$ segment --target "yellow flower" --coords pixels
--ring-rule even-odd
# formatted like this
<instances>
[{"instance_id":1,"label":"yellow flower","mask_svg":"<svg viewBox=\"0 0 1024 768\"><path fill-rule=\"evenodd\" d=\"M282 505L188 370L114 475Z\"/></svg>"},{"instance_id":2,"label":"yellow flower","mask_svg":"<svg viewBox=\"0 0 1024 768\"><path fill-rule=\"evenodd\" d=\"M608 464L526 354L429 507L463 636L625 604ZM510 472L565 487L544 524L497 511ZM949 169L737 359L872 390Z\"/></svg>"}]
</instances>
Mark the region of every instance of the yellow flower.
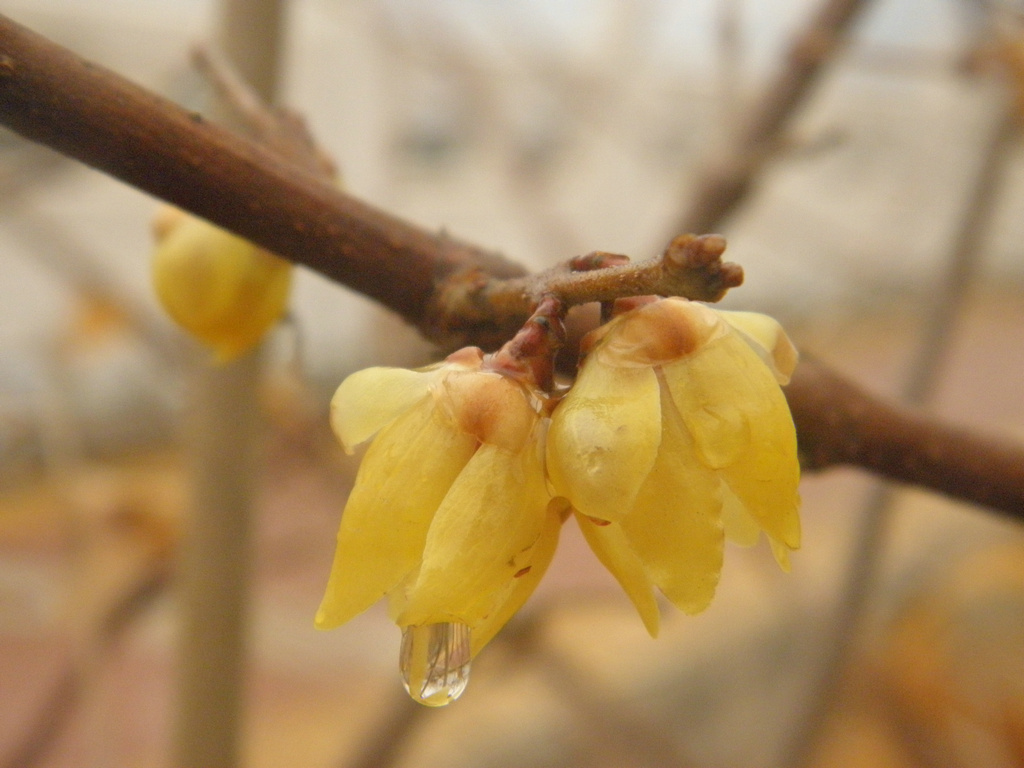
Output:
<instances>
[{"instance_id":1,"label":"yellow flower","mask_svg":"<svg viewBox=\"0 0 1024 768\"><path fill-rule=\"evenodd\" d=\"M376 367L352 374L339 386L331 405L332 427L347 452L376 434L363 459L341 521L335 558L325 595L314 622L321 630L338 626L387 595L392 618L404 630L403 667L412 696L426 704L445 704L460 692L452 680L433 685L429 677L449 673L478 652L531 594L553 556L566 506L553 502L546 486L543 464L541 395L508 376L489 370L479 349L469 347L450 356L444 363L417 371Z\"/></svg>"},{"instance_id":2,"label":"yellow flower","mask_svg":"<svg viewBox=\"0 0 1024 768\"><path fill-rule=\"evenodd\" d=\"M781 566L788 571L788 551L800 546L798 467L794 426L780 384L786 382L796 362L795 350L775 320L759 314L724 312L681 299L663 299L630 311L591 333L584 343L588 353L573 388L554 411L547 441L547 469L555 491L572 502L580 527L598 557L624 587L652 636L660 624L654 586L681 610L694 614L708 607L718 583L725 534L743 544L754 544L763 529Z\"/></svg>"},{"instance_id":3,"label":"yellow flower","mask_svg":"<svg viewBox=\"0 0 1024 768\"><path fill-rule=\"evenodd\" d=\"M153 258L153 281L160 302L175 322L214 350L218 360L225 362L240 356L258 343L263 336L280 318L285 310L291 282L292 264L208 222L172 208L164 208L155 222L157 245Z\"/></svg>"}]
</instances>

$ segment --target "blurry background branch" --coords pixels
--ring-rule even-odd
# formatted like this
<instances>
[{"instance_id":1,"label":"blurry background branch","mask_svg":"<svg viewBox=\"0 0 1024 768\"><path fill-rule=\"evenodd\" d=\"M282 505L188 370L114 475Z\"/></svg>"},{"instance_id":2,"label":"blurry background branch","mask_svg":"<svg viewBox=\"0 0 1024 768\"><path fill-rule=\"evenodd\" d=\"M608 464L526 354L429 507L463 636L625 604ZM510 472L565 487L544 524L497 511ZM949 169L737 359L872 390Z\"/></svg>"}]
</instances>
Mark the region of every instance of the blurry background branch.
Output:
<instances>
[{"instance_id":1,"label":"blurry background branch","mask_svg":"<svg viewBox=\"0 0 1024 768\"><path fill-rule=\"evenodd\" d=\"M763 166L778 148L785 128L798 107L803 104L821 74L844 42L854 22L869 3L865 0L826 0L804 28L792 41L786 54L782 71L765 91L762 99L745 118L742 130L737 132L735 138L706 169L696 183L692 205L677 222L676 232L706 232L720 229L723 221L747 195Z\"/></svg>"},{"instance_id":2,"label":"blurry background branch","mask_svg":"<svg viewBox=\"0 0 1024 768\"><path fill-rule=\"evenodd\" d=\"M148 546L142 557L125 557L128 564L119 570L130 572L130 578L123 578L123 585L111 595L105 595L101 605L91 606L97 615L92 617L97 623L94 652L101 657L111 654L138 617L145 612L171 579L173 573L172 546ZM49 690L36 715L25 730L23 735L0 761L1 768L29 768L44 763L54 742L66 728L92 681L80 665L72 662L63 668ZM137 531L128 531L129 536L140 538ZM94 587L96 582L90 579L89 586Z\"/></svg>"},{"instance_id":3,"label":"blurry background branch","mask_svg":"<svg viewBox=\"0 0 1024 768\"><path fill-rule=\"evenodd\" d=\"M483 307L470 322L460 326L450 314L443 329L435 321L445 315L443 281L454 276L470 284L484 285L492 278L521 278L527 270L497 255L440 234L429 233L345 195L298 166L82 59L7 19L0 16L0 120L18 132L225 227L281 255L363 293L395 311L436 341L492 345L511 336L526 315L496 318ZM910 422L905 414L859 395L849 382L815 364L805 366L788 388L803 452L813 468L845 463L1002 510L1024 520L1023 448L972 434L968 452L963 436L922 417Z\"/></svg>"}]
</instances>

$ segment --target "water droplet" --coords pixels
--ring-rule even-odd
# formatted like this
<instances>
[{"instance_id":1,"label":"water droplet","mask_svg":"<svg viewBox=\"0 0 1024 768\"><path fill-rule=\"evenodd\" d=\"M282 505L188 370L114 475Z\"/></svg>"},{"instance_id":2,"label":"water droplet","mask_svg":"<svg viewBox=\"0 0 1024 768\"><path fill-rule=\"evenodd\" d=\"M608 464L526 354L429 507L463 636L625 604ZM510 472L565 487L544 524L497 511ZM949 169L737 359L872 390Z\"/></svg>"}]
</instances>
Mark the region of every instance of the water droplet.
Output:
<instances>
[{"instance_id":1,"label":"water droplet","mask_svg":"<svg viewBox=\"0 0 1024 768\"><path fill-rule=\"evenodd\" d=\"M467 625L460 623L438 623L404 628L400 653L400 668L404 684L411 697L419 703L433 707L445 706L460 696L468 684L471 657L470 630Z\"/></svg>"}]
</instances>

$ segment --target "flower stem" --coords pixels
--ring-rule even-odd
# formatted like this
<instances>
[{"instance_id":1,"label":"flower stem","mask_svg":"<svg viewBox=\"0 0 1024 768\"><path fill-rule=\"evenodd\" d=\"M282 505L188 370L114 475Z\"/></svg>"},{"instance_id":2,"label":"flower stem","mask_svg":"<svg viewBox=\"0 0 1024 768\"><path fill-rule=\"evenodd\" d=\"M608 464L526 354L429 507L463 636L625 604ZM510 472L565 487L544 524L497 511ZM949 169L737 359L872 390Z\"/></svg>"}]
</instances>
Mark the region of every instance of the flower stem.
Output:
<instances>
[{"instance_id":1,"label":"flower stem","mask_svg":"<svg viewBox=\"0 0 1024 768\"><path fill-rule=\"evenodd\" d=\"M554 387L554 359L565 340L564 316L567 307L555 296L545 296L539 303L535 311L515 336L497 352L489 357L487 367L513 377L522 379L549 393Z\"/></svg>"}]
</instances>

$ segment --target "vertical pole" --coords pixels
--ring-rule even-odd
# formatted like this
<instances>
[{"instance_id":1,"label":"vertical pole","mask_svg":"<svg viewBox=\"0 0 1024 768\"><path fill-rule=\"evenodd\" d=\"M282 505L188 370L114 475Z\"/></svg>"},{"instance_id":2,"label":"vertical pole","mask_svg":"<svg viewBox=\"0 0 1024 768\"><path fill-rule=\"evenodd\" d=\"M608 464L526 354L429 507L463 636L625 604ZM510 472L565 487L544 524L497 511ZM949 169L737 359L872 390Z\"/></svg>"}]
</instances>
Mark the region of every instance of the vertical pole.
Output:
<instances>
[{"instance_id":1,"label":"vertical pole","mask_svg":"<svg viewBox=\"0 0 1024 768\"><path fill-rule=\"evenodd\" d=\"M238 361L219 367L200 362L193 374L188 431L193 483L192 507L179 575L179 686L174 738L174 765L222 768L239 765L243 713L248 601L251 553L251 529L259 427L257 389L262 359L258 349Z\"/></svg>"},{"instance_id":2,"label":"vertical pole","mask_svg":"<svg viewBox=\"0 0 1024 768\"><path fill-rule=\"evenodd\" d=\"M179 575L180 624L178 697L172 744L174 765L231 768L241 764L252 547L253 508L259 472L261 415L258 392L263 368L262 348L258 347L239 360L223 365L200 362L193 373L187 429L193 482L192 510ZM284 0L220 0L217 41L234 68L268 102L273 99L277 85Z\"/></svg>"},{"instance_id":3,"label":"vertical pole","mask_svg":"<svg viewBox=\"0 0 1024 768\"><path fill-rule=\"evenodd\" d=\"M268 103L274 103L280 81L280 65L283 37L285 0L219 0L218 45L239 75Z\"/></svg>"}]
</instances>

